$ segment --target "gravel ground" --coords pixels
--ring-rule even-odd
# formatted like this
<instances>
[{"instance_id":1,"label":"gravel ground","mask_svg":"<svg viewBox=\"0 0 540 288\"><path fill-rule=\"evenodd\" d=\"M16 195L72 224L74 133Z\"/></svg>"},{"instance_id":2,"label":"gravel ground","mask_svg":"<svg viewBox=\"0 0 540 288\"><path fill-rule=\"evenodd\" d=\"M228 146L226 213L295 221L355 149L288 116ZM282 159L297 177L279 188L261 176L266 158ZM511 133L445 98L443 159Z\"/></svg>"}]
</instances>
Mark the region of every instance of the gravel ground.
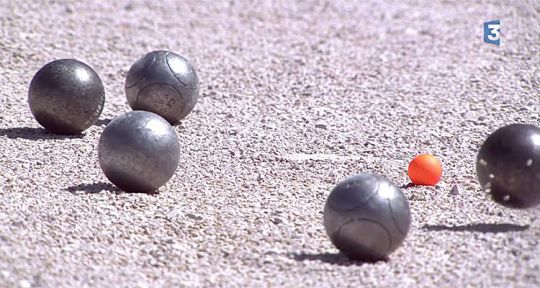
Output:
<instances>
[{"instance_id":1,"label":"gravel ground","mask_svg":"<svg viewBox=\"0 0 540 288\"><path fill-rule=\"evenodd\" d=\"M500 207L485 197L476 181L474 163L477 149L488 134L506 123L540 123L540 3L536 1L472 1L458 5L451 1L269 1L54 1L0 0L0 153L0 287L166 287L187 286L314 287L540 287L540 224L534 221L537 210L516 211ZM182 146L180 167L174 177L156 194L128 194L110 185L97 164L97 141L108 120L129 110L123 89L125 74L135 59L154 49L169 49L187 57L197 67L201 84L201 98L194 111L176 130ZM443 162L444 176L438 187L411 187L403 189L410 201L413 224L404 245L385 262L371 264L352 262L340 255L327 238L321 221L324 201L334 185L347 176L363 171L385 175L399 185L407 184L406 167L412 156L427 152L436 154ZM79 137L61 137L45 133L32 117L27 104L27 87L34 73L47 62L60 58L76 58L92 66L105 81L107 102L99 122ZM501 18L503 46L482 43L482 22ZM462 187L460 194L449 193L455 183Z\"/></svg>"}]
</instances>

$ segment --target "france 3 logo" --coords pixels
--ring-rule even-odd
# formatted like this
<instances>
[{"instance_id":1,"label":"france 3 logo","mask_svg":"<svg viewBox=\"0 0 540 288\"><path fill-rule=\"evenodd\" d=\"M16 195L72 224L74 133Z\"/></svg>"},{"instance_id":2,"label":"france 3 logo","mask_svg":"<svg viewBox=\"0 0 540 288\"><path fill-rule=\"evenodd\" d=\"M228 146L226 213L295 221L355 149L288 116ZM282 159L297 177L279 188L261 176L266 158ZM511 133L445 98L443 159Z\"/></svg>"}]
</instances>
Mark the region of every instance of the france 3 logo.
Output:
<instances>
[{"instance_id":1,"label":"france 3 logo","mask_svg":"<svg viewBox=\"0 0 540 288\"><path fill-rule=\"evenodd\" d=\"M501 43L501 33L500 29L501 27L500 20L498 19L496 20L495 20L484 22L484 35L483 39L485 43L494 44L499 46Z\"/></svg>"}]
</instances>

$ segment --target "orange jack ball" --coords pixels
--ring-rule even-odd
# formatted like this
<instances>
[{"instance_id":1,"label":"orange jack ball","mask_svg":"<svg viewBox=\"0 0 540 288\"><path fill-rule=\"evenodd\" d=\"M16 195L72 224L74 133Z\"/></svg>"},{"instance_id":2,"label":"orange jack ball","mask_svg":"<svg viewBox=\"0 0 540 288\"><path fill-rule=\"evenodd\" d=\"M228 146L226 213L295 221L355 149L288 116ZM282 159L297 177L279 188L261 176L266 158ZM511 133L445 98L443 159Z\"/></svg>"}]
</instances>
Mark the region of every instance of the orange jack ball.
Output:
<instances>
[{"instance_id":1,"label":"orange jack ball","mask_svg":"<svg viewBox=\"0 0 540 288\"><path fill-rule=\"evenodd\" d=\"M433 186L437 184L440 180L442 176L442 166L440 160L434 156L429 154L422 154L415 157L410 163L408 169L408 174L413 184L418 185L424 185Z\"/></svg>"}]
</instances>

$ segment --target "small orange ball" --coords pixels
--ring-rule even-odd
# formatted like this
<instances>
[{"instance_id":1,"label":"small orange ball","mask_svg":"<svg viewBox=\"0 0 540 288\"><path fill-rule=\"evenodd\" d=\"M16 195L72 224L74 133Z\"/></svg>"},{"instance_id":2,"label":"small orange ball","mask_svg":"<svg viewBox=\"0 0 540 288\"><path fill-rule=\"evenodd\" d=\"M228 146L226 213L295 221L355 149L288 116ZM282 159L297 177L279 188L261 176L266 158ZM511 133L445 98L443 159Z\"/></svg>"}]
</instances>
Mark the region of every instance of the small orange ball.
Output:
<instances>
[{"instance_id":1,"label":"small orange ball","mask_svg":"<svg viewBox=\"0 0 540 288\"><path fill-rule=\"evenodd\" d=\"M415 157L410 163L408 167L408 174L413 184L418 185L424 185L433 186L437 184L440 180L442 176L442 166L440 160L434 156L429 154L422 154Z\"/></svg>"}]
</instances>

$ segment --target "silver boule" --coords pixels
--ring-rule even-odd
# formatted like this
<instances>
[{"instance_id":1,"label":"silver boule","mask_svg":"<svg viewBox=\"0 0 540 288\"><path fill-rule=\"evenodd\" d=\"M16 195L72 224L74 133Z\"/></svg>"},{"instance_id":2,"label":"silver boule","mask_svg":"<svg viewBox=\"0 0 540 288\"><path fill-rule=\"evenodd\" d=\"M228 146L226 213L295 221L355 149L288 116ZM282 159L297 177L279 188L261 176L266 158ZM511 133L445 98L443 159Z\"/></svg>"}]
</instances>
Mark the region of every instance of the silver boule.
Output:
<instances>
[{"instance_id":1,"label":"silver boule","mask_svg":"<svg viewBox=\"0 0 540 288\"><path fill-rule=\"evenodd\" d=\"M127 192L153 192L163 185L174 175L179 163L180 145L173 127L163 118L156 114L145 111L131 111L112 120L105 128L99 140L98 155L101 168L108 179L119 188Z\"/></svg>"},{"instance_id":2,"label":"silver boule","mask_svg":"<svg viewBox=\"0 0 540 288\"><path fill-rule=\"evenodd\" d=\"M338 184L329 195L324 210L324 224L327 234L335 246L344 254L352 259L364 261L375 261L385 259L402 244L410 228L411 218L408 201L400 188L384 177L372 174L362 173L348 178Z\"/></svg>"},{"instance_id":3,"label":"silver boule","mask_svg":"<svg viewBox=\"0 0 540 288\"><path fill-rule=\"evenodd\" d=\"M143 110L153 112L163 117L173 125L186 117L192 110L197 102L199 91L198 77L194 68L188 60L181 56L169 51L154 51L145 55L134 63L128 72L125 84L126 95L128 103L133 110Z\"/></svg>"},{"instance_id":4,"label":"silver boule","mask_svg":"<svg viewBox=\"0 0 540 288\"><path fill-rule=\"evenodd\" d=\"M42 67L34 76L29 86L28 103L32 114L39 124L52 133L68 135L81 133L95 123L99 117L103 109L105 99L104 86L98 75L90 66L77 60L71 59L59 59L51 62Z\"/></svg>"}]
</instances>

